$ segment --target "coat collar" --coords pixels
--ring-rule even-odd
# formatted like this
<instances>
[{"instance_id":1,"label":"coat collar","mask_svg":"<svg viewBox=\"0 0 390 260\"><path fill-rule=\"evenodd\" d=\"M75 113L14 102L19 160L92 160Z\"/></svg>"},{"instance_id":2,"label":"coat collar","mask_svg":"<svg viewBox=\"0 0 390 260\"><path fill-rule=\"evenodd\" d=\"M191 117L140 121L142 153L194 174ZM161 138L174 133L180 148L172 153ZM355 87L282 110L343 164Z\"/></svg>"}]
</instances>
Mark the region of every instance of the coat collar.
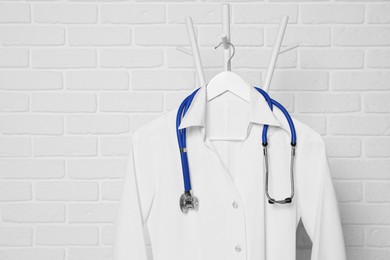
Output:
<instances>
[{"instance_id":1,"label":"coat collar","mask_svg":"<svg viewBox=\"0 0 390 260\"><path fill-rule=\"evenodd\" d=\"M250 114L249 121L250 123L271 125L280 127L284 127L283 126L270 108L268 104L261 94L253 87L251 87L250 94ZM205 123L206 101L207 103L206 94L206 85L201 87L194 97L190 107L182 119L178 129L181 129L193 126L200 126L204 127Z\"/></svg>"}]
</instances>

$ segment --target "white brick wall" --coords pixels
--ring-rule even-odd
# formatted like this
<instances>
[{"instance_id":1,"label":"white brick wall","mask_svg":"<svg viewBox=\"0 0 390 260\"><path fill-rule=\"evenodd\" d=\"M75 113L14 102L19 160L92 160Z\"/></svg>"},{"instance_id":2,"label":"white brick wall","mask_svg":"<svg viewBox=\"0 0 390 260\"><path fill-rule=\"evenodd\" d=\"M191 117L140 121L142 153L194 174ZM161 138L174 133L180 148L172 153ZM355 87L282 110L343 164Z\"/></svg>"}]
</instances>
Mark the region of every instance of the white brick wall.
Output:
<instances>
[{"instance_id":1,"label":"white brick wall","mask_svg":"<svg viewBox=\"0 0 390 260\"><path fill-rule=\"evenodd\" d=\"M129 149L129 135L141 125L176 107L185 96L198 85L191 58L174 49L176 45L189 45L184 18L190 14L195 24L207 80L222 69L222 51L213 49L218 43L221 30L221 1L192 0L182 1L21 1L1 0L0 5L0 260L111 260L112 228ZM340 206L349 260L367 260L390 259L390 3L386 0L249 0L245 1L230 1L232 9L232 41L236 47L236 54L232 61L233 70L255 85L260 85L265 74L281 15L290 17L283 45L300 44L300 48L281 55L278 61L270 93L284 104L293 115L310 125L324 137ZM310 259L310 241L301 226L298 230L298 259Z\"/></svg>"}]
</instances>

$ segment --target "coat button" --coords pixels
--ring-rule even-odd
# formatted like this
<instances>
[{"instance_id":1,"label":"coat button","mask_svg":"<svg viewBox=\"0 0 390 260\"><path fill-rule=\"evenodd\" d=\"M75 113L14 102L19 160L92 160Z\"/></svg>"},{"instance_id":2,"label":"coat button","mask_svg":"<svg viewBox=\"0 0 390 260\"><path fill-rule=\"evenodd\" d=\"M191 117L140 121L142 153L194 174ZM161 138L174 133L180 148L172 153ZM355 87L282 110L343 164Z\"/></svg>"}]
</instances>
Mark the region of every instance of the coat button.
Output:
<instances>
[{"instance_id":1,"label":"coat button","mask_svg":"<svg viewBox=\"0 0 390 260\"><path fill-rule=\"evenodd\" d=\"M238 204L235 200L232 204L233 208L237 209L239 205Z\"/></svg>"},{"instance_id":2,"label":"coat button","mask_svg":"<svg viewBox=\"0 0 390 260\"><path fill-rule=\"evenodd\" d=\"M242 249L241 249L240 245L236 245L235 248L236 253L237 252L241 252Z\"/></svg>"}]
</instances>

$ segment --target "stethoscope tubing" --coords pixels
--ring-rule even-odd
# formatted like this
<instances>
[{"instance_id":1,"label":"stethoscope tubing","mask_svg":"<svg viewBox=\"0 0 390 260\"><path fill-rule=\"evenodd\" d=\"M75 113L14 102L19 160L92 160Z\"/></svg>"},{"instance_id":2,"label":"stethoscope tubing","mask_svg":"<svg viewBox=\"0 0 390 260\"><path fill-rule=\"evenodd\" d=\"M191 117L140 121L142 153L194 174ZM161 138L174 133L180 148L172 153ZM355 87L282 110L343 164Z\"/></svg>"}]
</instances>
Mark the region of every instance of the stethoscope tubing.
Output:
<instances>
[{"instance_id":1,"label":"stethoscope tubing","mask_svg":"<svg viewBox=\"0 0 390 260\"><path fill-rule=\"evenodd\" d=\"M182 168L185 193L181 196L180 201L182 211L186 213L189 208L196 208L198 204L197 198L192 195L192 188L190 178L189 167L186 143L186 128L179 129L182 117L185 115L189 108L194 97L200 88L198 88L183 100L179 107L176 119L176 130L182 164ZM262 141L266 171L266 194L271 204L278 203L282 204L291 203L294 194L293 163L295 155L296 135L295 127L292 119L287 110L278 102L274 100L263 90L257 87L255 88L265 99L272 111L274 105L279 109L280 109L287 119L290 128L291 136L291 161L290 165L291 185L291 196L283 200L276 200L271 197L268 192L268 177L269 173L267 148L268 144L267 139L267 133L269 125L264 125L262 133Z\"/></svg>"},{"instance_id":2,"label":"stethoscope tubing","mask_svg":"<svg viewBox=\"0 0 390 260\"><path fill-rule=\"evenodd\" d=\"M181 119L185 114L189 108L192 101L195 95L200 88L198 88L182 102L179 108L176 119L176 128L178 143L179 143L180 153L182 163L182 167L184 183L185 192L188 193L192 190L189 173L189 169L188 158L186 148L186 128L182 129L177 128L180 126Z\"/></svg>"},{"instance_id":3,"label":"stethoscope tubing","mask_svg":"<svg viewBox=\"0 0 390 260\"><path fill-rule=\"evenodd\" d=\"M277 107L282 111L286 118L288 122L290 128L291 136L291 145L295 145L296 143L296 134L295 127L293 123L293 121L287 110L278 102L270 97L265 91L257 87L255 87L256 90L263 95L270 107L272 111L273 109L273 104ZM264 125L262 135L262 140L263 144L267 144L267 133L269 125Z\"/></svg>"}]
</instances>

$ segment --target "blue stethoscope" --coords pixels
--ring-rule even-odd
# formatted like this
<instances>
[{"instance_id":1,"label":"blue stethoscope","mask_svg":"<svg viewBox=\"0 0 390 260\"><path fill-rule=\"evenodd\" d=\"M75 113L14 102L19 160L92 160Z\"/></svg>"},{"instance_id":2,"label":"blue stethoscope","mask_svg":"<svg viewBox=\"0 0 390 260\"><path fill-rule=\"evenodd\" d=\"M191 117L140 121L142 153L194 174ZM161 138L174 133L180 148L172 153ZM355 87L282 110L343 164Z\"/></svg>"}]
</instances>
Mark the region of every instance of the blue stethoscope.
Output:
<instances>
[{"instance_id":1,"label":"blue stethoscope","mask_svg":"<svg viewBox=\"0 0 390 260\"><path fill-rule=\"evenodd\" d=\"M195 95L200 88L197 88L194 92L184 99L179 108L176 119L176 129L181 159L185 193L183 193L180 198L180 207L183 213L187 213L191 209L198 209L199 202L196 196L193 195L190 178L189 168L186 143L186 128L180 129L178 128L181 122L181 120L187 111ZM290 170L291 192L290 196L281 200L276 200L269 195L268 188L268 179L269 171L267 145L268 145L267 138L267 133L269 125L263 125L262 140L264 159L266 174L265 187L266 195L270 204L276 203L281 204L291 203L294 195L294 181L293 170L295 155L296 137L296 133L293 121L288 112L281 104L274 100L263 90L257 87L254 88L263 95L272 111L274 105L282 111L288 122L291 133L291 155Z\"/></svg>"}]
</instances>

